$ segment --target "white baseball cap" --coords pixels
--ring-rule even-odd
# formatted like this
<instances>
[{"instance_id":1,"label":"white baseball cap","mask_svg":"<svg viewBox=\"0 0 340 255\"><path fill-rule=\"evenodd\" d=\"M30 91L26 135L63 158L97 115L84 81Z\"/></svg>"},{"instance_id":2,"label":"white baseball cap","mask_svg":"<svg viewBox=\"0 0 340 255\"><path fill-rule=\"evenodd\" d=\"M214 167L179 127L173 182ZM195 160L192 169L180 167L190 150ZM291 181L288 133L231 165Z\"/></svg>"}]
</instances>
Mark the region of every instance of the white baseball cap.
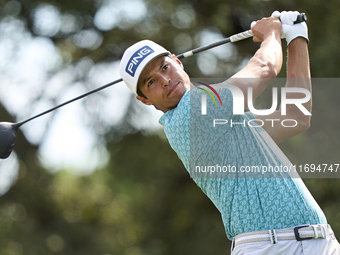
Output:
<instances>
[{"instance_id":1,"label":"white baseball cap","mask_svg":"<svg viewBox=\"0 0 340 255\"><path fill-rule=\"evenodd\" d=\"M119 70L120 75L123 80L127 86L133 93L137 94L137 90L138 80L141 73L146 65L152 60L157 57L163 55L167 55L171 53L161 46L149 40L142 40L129 47L124 53L120 63Z\"/></svg>"}]
</instances>

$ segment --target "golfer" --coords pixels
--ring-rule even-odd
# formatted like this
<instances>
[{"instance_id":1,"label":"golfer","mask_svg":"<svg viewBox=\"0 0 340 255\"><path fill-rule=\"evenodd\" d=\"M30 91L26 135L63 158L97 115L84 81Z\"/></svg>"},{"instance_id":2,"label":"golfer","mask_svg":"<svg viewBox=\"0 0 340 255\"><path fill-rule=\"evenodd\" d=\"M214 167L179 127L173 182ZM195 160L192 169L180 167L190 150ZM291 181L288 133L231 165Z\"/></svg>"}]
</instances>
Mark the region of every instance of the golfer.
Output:
<instances>
[{"instance_id":1,"label":"golfer","mask_svg":"<svg viewBox=\"0 0 340 255\"><path fill-rule=\"evenodd\" d=\"M286 115L282 115L280 110L275 111L268 116L262 116L247 112L243 114L233 114L234 104L236 100L233 96L234 88L241 91L246 98L250 97L254 99L262 93L271 80L277 76L282 66L282 52L281 39L285 38L288 45L286 88L301 88L311 92L311 85L309 64L307 27L305 23L293 24L298 14L297 12L274 12L272 17L264 18L252 25L253 40L261 43L260 47L245 67L225 82L209 86L216 91L222 105L215 105L207 99L207 114L202 114L202 97L206 92L193 86L180 61L164 48L153 42L146 40L136 43L126 50L120 63L120 74L125 83L143 104L152 106L165 113L159 121L163 126L170 145L174 149L195 182L211 200L220 212L227 236L232 241L231 254L271 254L318 254L340 254L339 244L322 211L300 178L293 173L281 171L269 173L266 177L253 176L245 171L246 167L291 168L292 165L276 144L309 129L311 116L302 112L301 107L310 113L312 105L310 99L298 107L293 104L287 106ZM294 119L297 124L292 126L275 125L265 119L274 119L280 121L286 119ZM223 119L228 125L213 125L213 119ZM291 98L296 99L302 98L300 93L291 93ZM232 171L217 171L223 167ZM249 106L245 99L244 107Z\"/></svg>"}]
</instances>

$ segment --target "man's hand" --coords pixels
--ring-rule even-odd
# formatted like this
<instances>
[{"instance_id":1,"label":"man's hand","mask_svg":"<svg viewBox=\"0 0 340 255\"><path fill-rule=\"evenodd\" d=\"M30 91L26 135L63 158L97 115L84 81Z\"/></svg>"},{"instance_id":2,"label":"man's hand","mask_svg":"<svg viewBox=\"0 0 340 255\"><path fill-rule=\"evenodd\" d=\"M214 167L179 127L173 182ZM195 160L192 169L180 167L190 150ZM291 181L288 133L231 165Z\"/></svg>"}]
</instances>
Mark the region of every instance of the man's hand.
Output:
<instances>
[{"instance_id":1,"label":"man's hand","mask_svg":"<svg viewBox=\"0 0 340 255\"><path fill-rule=\"evenodd\" d=\"M268 18L264 18L259 21L251 23L251 29L254 34L253 41L256 42L262 42L269 36L274 34L275 35L280 37L282 32L282 26L279 19L274 17L270 17Z\"/></svg>"},{"instance_id":2,"label":"man's hand","mask_svg":"<svg viewBox=\"0 0 340 255\"><path fill-rule=\"evenodd\" d=\"M302 37L309 41L308 36L308 30L307 26L305 22L294 24L294 23L297 19L297 18L300 13L296 11L284 11L282 12L274 11L271 16L280 19L282 24L282 33L281 38L283 39L285 38L287 42L287 45L293 40L298 37Z\"/></svg>"}]
</instances>

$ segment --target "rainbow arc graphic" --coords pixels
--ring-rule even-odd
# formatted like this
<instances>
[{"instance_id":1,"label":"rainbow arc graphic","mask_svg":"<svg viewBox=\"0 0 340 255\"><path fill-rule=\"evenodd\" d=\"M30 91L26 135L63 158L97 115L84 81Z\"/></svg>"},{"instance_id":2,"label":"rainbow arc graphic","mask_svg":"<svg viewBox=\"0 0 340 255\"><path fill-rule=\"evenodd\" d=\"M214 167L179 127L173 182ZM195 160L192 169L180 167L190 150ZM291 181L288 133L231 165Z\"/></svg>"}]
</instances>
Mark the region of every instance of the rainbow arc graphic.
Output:
<instances>
[{"instance_id":1,"label":"rainbow arc graphic","mask_svg":"<svg viewBox=\"0 0 340 255\"><path fill-rule=\"evenodd\" d=\"M211 86L207 84L200 82L196 82L198 83L204 86L205 86L211 90L217 97L222 107L222 102L220 97L216 90ZM204 88L198 87L197 88L202 90L206 92L213 100L215 104L216 106L217 104L217 103L214 96L213 95L210 91Z\"/></svg>"}]
</instances>

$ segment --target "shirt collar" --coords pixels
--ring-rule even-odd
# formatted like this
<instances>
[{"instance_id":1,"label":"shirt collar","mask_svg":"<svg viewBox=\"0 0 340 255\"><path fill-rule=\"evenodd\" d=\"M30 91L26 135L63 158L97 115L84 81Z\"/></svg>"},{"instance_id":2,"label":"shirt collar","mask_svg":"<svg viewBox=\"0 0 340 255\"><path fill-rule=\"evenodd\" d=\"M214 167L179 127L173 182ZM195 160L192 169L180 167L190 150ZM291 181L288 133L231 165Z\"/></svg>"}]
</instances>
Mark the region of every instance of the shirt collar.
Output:
<instances>
[{"instance_id":1,"label":"shirt collar","mask_svg":"<svg viewBox=\"0 0 340 255\"><path fill-rule=\"evenodd\" d=\"M187 90L183 96L182 97L176 108L175 108L164 113L159 120L159 123L164 126L166 119L171 116L176 109L181 106L181 104L183 101L183 99L190 90Z\"/></svg>"}]
</instances>

